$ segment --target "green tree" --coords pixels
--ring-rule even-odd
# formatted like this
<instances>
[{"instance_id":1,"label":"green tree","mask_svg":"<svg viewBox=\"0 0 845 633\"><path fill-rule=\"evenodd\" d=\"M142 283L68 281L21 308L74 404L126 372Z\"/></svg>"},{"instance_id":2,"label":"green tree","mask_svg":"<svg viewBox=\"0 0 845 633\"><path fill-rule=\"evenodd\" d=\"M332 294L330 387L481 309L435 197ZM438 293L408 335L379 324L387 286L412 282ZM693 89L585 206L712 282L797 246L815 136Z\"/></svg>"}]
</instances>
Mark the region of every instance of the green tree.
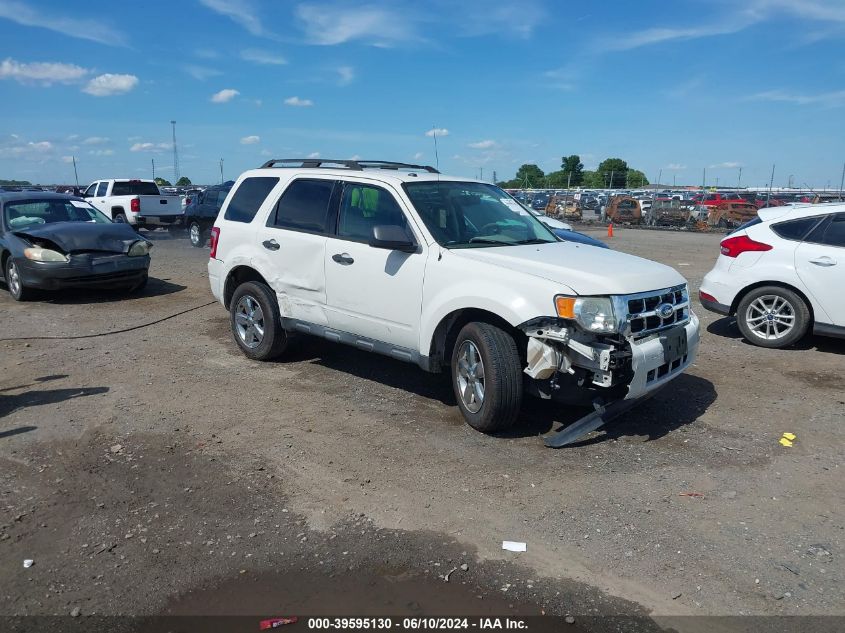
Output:
<instances>
[{"instance_id":1,"label":"green tree","mask_svg":"<svg viewBox=\"0 0 845 633\"><path fill-rule=\"evenodd\" d=\"M638 188L650 184L644 173L642 171L634 169L629 169L627 172L627 188Z\"/></svg>"},{"instance_id":2,"label":"green tree","mask_svg":"<svg viewBox=\"0 0 845 633\"><path fill-rule=\"evenodd\" d=\"M604 186L610 188L624 188L626 182L628 167L627 163L623 159L617 158L608 158L600 163L596 171L601 174L606 179Z\"/></svg>"},{"instance_id":3,"label":"green tree","mask_svg":"<svg viewBox=\"0 0 845 633\"><path fill-rule=\"evenodd\" d=\"M178 181L177 179L176 186L188 186L192 184L191 180L187 177L185 176L181 176Z\"/></svg>"},{"instance_id":4,"label":"green tree","mask_svg":"<svg viewBox=\"0 0 845 633\"><path fill-rule=\"evenodd\" d=\"M571 186L578 186L582 184L583 180L583 174L584 166L580 159L580 155L571 155L567 157L562 157L561 171L565 173L566 177L566 182L559 186L565 186L567 181Z\"/></svg>"},{"instance_id":5,"label":"green tree","mask_svg":"<svg viewBox=\"0 0 845 633\"><path fill-rule=\"evenodd\" d=\"M584 171L583 173L582 186L588 188L594 189L601 188L607 188L607 177L598 171Z\"/></svg>"},{"instance_id":6,"label":"green tree","mask_svg":"<svg viewBox=\"0 0 845 633\"><path fill-rule=\"evenodd\" d=\"M523 164L516 173L515 180L519 182L519 187L525 186L530 187L541 187L545 185L545 173L535 164Z\"/></svg>"},{"instance_id":7,"label":"green tree","mask_svg":"<svg viewBox=\"0 0 845 633\"><path fill-rule=\"evenodd\" d=\"M155 183L159 186L171 186L170 182L160 177L158 177L154 179Z\"/></svg>"}]
</instances>

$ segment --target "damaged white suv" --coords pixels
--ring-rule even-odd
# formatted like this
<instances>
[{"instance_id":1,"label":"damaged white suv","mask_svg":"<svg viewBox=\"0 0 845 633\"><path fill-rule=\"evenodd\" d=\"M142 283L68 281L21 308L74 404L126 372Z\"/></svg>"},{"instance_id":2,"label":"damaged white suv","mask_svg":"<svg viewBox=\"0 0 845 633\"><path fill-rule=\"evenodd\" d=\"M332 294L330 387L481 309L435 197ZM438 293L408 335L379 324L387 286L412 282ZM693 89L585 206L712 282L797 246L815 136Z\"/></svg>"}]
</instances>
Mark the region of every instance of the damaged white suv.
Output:
<instances>
[{"instance_id":1,"label":"damaged white suv","mask_svg":"<svg viewBox=\"0 0 845 633\"><path fill-rule=\"evenodd\" d=\"M606 419L611 410L622 410L666 384L693 362L699 343L699 321L690 308L685 278L668 266L610 250L562 241L503 190L487 183L443 176L431 167L374 161L295 160L273 160L240 176L223 205L211 233L209 279L213 294L229 311L234 340L248 357L264 361L281 355L296 333L308 333L416 364L431 373L449 369L457 402L468 424L483 432L501 431L516 421L524 393L597 407L595 417Z\"/></svg>"}]
</instances>

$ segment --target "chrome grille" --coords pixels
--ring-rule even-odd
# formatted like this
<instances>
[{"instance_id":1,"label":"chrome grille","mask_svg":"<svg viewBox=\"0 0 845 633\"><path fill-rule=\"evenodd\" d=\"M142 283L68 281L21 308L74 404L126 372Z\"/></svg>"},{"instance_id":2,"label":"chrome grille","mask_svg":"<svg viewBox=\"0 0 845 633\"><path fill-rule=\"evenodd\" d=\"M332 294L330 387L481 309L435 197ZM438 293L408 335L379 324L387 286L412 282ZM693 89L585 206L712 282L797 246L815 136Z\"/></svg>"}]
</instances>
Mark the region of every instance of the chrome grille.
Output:
<instances>
[{"instance_id":1,"label":"chrome grille","mask_svg":"<svg viewBox=\"0 0 845 633\"><path fill-rule=\"evenodd\" d=\"M624 311L626 333L639 337L677 325L686 324L689 320L689 300L687 286L683 284L678 286L654 291L623 296L619 298L619 303ZM665 313L661 313L660 307L664 307ZM666 308L667 304L672 309Z\"/></svg>"}]
</instances>

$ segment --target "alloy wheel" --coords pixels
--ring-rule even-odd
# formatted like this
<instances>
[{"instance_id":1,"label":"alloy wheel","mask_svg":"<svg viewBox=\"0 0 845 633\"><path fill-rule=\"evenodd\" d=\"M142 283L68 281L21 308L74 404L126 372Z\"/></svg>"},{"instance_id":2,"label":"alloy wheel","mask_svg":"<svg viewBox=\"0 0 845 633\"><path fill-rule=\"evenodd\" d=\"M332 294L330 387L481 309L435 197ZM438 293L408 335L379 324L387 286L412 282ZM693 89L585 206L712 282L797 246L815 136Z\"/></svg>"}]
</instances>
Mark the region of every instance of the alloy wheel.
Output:
<instances>
[{"instance_id":1,"label":"alloy wheel","mask_svg":"<svg viewBox=\"0 0 845 633\"><path fill-rule=\"evenodd\" d=\"M762 295L749 304L745 314L745 320L750 331L759 338L767 340L776 340L781 339L789 334L795 326L796 320L795 308L788 300L781 296L775 295Z\"/></svg>"},{"instance_id":2,"label":"alloy wheel","mask_svg":"<svg viewBox=\"0 0 845 633\"><path fill-rule=\"evenodd\" d=\"M484 366L478 349L473 342L466 340L460 345L457 361L457 378L458 390L464 405L469 412L476 413L480 410L484 402L485 384Z\"/></svg>"},{"instance_id":3,"label":"alloy wheel","mask_svg":"<svg viewBox=\"0 0 845 633\"><path fill-rule=\"evenodd\" d=\"M258 347L263 340L265 331L264 315L261 307L257 300L250 295L245 295L237 302L235 317L235 325L238 336L244 345L251 349Z\"/></svg>"}]
</instances>

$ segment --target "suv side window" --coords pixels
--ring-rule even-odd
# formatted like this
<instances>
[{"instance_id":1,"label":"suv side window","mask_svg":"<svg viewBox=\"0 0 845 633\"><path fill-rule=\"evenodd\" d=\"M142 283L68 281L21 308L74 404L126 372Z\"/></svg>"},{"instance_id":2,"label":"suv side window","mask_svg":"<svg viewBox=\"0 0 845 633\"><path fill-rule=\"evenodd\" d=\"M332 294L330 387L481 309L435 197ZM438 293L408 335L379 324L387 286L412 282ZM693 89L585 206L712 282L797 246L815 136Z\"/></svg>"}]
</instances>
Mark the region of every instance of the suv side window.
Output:
<instances>
[{"instance_id":1,"label":"suv side window","mask_svg":"<svg viewBox=\"0 0 845 633\"><path fill-rule=\"evenodd\" d=\"M839 213L830 218L828 222L823 222L807 237L806 241L821 244L838 247L845 247L845 213Z\"/></svg>"},{"instance_id":2,"label":"suv side window","mask_svg":"<svg viewBox=\"0 0 845 633\"><path fill-rule=\"evenodd\" d=\"M787 240L802 241L807 234L819 221L820 217L816 216L778 223L771 226L772 230L779 236Z\"/></svg>"},{"instance_id":3,"label":"suv side window","mask_svg":"<svg viewBox=\"0 0 845 633\"><path fill-rule=\"evenodd\" d=\"M221 190L217 192L217 196L216 201L214 204L216 209L219 210L224 202L230 190L226 189L227 190Z\"/></svg>"},{"instance_id":4,"label":"suv side window","mask_svg":"<svg viewBox=\"0 0 845 633\"><path fill-rule=\"evenodd\" d=\"M98 197L104 197L106 194L108 186L108 181L101 181L98 186L95 195Z\"/></svg>"},{"instance_id":5,"label":"suv side window","mask_svg":"<svg viewBox=\"0 0 845 633\"><path fill-rule=\"evenodd\" d=\"M270 218L268 225L286 229L323 234L330 232L330 226L329 217L331 213L330 203L336 182L332 180L304 179L296 179L288 186L277 203L275 214Z\"/></svg>"},{"instance_id":6,"label":"suv side window","mask_svg":"<svg viewBox=\"0 0 845 633\"><path fill-rule=\"evenodd\" d=\"M270 192L279 182L279 177L251 177L243 180L238 188L228 206L224 216L225 220L248 223L252 221L261 206Z\"/></svg>"},{"instance_id":7,"label":"suv side window","mask_svg":"<svg viewBox=\"0 0 845 633\"><path fill-rule=\"evenodd\" d=\"M408 236L413 240L413 234L410 230L405 216L392 194L384 189L373 186L346 182L344 186L340 209L337 233L339 237L357 241L368 242L372 235L373 226L382 225L394 225L402 227Z\"/></svg>"}]
</instances>

